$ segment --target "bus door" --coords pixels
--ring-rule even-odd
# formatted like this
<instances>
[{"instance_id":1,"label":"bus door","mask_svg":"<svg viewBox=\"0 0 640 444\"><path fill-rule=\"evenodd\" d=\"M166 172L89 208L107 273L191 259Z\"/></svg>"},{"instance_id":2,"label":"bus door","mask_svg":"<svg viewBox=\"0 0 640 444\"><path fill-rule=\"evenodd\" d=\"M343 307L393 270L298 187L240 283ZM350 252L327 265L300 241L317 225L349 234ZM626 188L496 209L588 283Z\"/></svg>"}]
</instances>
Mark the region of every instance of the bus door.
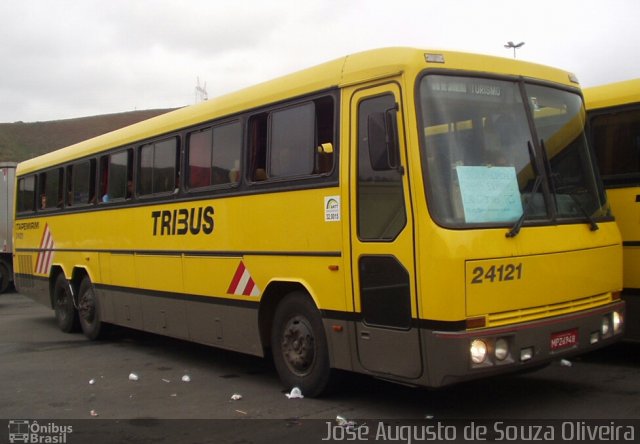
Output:
<instances>
[{"instance_id":1,"label":"bus door","mask_svg":"<svg viewBox=\"0 0 640 444\"><path fill-rule=\"evenodd\" d=\"M351 141L350 176L350 212L351 264L354 300L353 305L357 318L356 330L358 357L361 366L372 372L416 379L423 372L419 332L413 321L417 316L413 235L413 225L404 146L404 129L402 123L400 86L394 82L383 85L354 91L350 97Z\"/></svg>"}]
</instances>

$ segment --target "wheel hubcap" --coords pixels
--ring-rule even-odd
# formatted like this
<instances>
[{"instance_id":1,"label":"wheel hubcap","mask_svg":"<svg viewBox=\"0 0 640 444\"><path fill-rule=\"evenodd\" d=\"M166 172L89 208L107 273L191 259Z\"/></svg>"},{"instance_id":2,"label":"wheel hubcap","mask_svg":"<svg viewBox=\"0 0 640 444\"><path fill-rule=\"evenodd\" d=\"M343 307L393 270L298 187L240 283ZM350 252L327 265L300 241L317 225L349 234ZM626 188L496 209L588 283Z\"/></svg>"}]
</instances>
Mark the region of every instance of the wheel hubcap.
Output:
<instances>
[{"instance_id":1,"label":"wheel hubcap","mask_svg":"<svg viewBox=\"0 0 640 444\"><path fill-rule=\"evenodd\" d=\"M289 320L284 330L282 340L282 351L285 361L290 369L296 374L301 376L307 374L313 366L315 355L315 342L312 329L305 318L299 316L295 316Z\"/></svg>"},{"instance_id":2,"label":"wheel hubcap","mask_svg":"<svg viewBox=\"0 0 640 444\"><path fill-rule=\"evenodd\" d=\"M91 291L86 291L80 297L78 309L81 317L86 321L90 323L94 321L95 315L95 302L93 294Z\"/></svg>"},{"instance_id":3,"label":"wheel hubcap","mask_svg":"<svg viewBox=\"0 0 640 444\"><path fill-rule=\"evenodd\" d=\"M61 290L58 293L55 306L57 314L60 319L65 319L67 316L67 301L68 299L65 291Z\"/></svg>"}]
</instances>

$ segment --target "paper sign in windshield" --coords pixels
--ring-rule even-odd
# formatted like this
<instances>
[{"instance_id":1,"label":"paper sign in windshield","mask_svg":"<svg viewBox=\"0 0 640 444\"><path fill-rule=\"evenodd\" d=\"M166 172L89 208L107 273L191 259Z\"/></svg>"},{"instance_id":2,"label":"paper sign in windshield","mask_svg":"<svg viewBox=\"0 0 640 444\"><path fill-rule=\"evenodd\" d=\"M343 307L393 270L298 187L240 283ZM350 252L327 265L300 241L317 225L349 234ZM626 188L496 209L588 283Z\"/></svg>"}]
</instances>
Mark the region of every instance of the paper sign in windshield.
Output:
<instances>
[{"instance_id":1,"label":"paper sign in windshield","mask_svg":"<svg viewBox=\"0 0 640 444\"><path fill-rule=\"evenodd\" d=\"M520 217L523 211L515 168L511 167L477 166L456 166L466 223L485 223L515 221Z\"/></svg>"}]
</instances>

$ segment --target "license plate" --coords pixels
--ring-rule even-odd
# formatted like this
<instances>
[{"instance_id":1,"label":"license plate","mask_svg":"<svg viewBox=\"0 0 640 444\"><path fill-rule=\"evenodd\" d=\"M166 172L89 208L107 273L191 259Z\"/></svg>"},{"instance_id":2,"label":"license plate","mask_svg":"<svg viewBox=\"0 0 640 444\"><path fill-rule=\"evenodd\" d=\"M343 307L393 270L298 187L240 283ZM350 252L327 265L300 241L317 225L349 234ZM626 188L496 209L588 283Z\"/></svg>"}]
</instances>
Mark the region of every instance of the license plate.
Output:
<instances>
[{"instance_id":1,"label":"license plate","mask_svg":"<svg viewBox=\"0 0 640 444\"><path fill-rule=\"evenodd\" d=\"M551 351L561 350L562 349L571 348L577 346L578 342L578 331L579 330L575 329L570 330L551 334L550 345Z\"/></svg>"}]
</instances>

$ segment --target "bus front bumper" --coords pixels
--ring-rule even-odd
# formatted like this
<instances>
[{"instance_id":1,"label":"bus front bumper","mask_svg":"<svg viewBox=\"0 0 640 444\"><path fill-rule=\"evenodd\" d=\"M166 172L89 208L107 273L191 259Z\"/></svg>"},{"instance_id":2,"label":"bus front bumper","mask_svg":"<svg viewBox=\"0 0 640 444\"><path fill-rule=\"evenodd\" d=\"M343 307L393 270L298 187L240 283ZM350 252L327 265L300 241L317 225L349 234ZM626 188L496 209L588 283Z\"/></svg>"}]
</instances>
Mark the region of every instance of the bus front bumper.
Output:
<instances>
[{"instance_id":1,"label":"bus front bumper","mask_svg":"<svg viewBox=\"0 0 640 444\"><path fill-rule=\"evenodd\" d=\"M623 337L625 313L625 302L616 301L603 306L575 313L523 323L491 328L468 330L462 332L426 331L424 338L426 343L429 386L435 387L493 375L540 367L554 360L566 358L591 351L616 342Z\"/></svg>"}]
</instances>

